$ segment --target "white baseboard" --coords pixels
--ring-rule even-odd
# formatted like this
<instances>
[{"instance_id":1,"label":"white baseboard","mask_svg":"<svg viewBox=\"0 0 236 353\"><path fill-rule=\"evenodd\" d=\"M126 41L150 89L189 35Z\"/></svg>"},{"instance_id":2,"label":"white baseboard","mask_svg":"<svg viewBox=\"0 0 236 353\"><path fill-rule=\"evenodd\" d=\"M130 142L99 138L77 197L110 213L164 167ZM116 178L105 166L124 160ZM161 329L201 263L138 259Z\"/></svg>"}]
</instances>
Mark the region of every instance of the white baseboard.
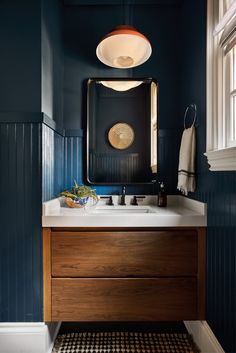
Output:
<instances>
[{"instance_id":1,"label":"white baseboard","mask_svg":"<svg viewBox=\"0 0 236 353\"><path fill-rule=\"evenodd\" d=\"M225 353L223 349L209 326L206 321L184 321L184 323L188 332L192 335L194 341L202 353Z\"/></svg>"},{"instance_id":2,"label":"white baseboard","mask_svg":"<svg viewBox=\"0 0 236 353\"><path fill-rule=\"evenodd\" d=\"M60 322L40 323L0 323L0 353L51 353L57 335L61 324Z\"/></svg>"}]
</instances>

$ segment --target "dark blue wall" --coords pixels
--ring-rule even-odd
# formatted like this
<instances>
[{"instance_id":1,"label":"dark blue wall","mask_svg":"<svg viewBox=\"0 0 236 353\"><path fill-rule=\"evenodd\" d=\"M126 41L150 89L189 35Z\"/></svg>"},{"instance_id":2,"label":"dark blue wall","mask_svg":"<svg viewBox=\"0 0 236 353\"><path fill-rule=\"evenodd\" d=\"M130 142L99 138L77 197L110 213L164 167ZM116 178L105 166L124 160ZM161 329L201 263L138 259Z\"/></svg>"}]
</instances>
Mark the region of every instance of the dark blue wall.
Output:
<instances>
[{"instance_id":1,"label":"dark blue wall","mask_svg":"<svg viewBox=\"0 0 236 353\"><path fill-rule=\"evenodd\" d=\"M0 134L0 161L1 165L0 178L0 192L3 196L0 201L1 229L0 266L0 321L40 321L42 317L42 265L41 242L41 141L41 124L30 122L36 120L37 116L31 112L40 112L41 104L41 43L40 24L41 20L40 7L40 1L22 0L24 1L0 1L0 43L1 47L0 84Z\"/></svg>"},{"instance_id":2,"label":"dark blue wall","mask_svg":"<svg viewBox=\"0 0 236 353\"><path fill-rule=\"evenodd\" d=\"M126 70L122 73L104 66L97 61L95 54L95 48L99 39L115 25L119 23L121 15L118 8L101 7L93 9L84 7L78 8L68 8L65 13L65 112L64 116L66 129L74 129L84 127L82 122L85 117L85 103L83 81L89 77L104 77L126 75L131 77L150 76L156 78L160 86L159 109L159 124L160 128L158 145L159 165L158 177L166 182L170 193L176 193L176 182L178 159L178 152L185 108L189 103L196 103L198 111L197 124L197 191L188 196L208 203L207 261L207 280L206 284L207 308L207 320L226 352L236 352L235 337L235 294L236 281L235 266L236 204L236 172L210 172L204 155L206 142L206 26L206 0L197 1L189 0L183 2L183 7L176 7L136 6L133 15L133 25L137 27L148 36L153 46L153 53L151 59L143 65L132 70ZM90 36L89 46L85 36L80 35L86 27L86 20L89 16L91 21L89 30ZM116 188L99 188L97 192L117 192ZM78 169L78 180L82 179L82 170ZM107 21L97 21L102 15ZM142 186L137 192L142 192L146 191Z\"/></svg>"},{"instance_id":3,"label":"dark blue wall","mask_svg":"<svg viewBox=\"0 0 236 353\"><path fill-rule=\"evenodd\" d=\"M146 6L140 5L132 8L132 24L149 37L153 47L152 57L142 66L128 70L120 70L109 68L98 61L95 52L97 44L102 37L115 26L122 23L123 17L122 6L96 6L66 7L64 13L64 41L65 50L64 54L65 66L64 114L64 126L67 131L73 132L77 138L75 129L84 129L86 117L86 87L85 82L88 78L99 77L154 77L160 86L159 104L159 125L162 143L158 151L159 157L159 180L164 179L169 193L176 193L177 173L170 173L170 164L165 162L173 159L173 165L177 169L178 146L180 135L179 127L182 122L182 113L184 107L179 107L179 74L181 62L181 53L178 49L178 43L180 32L180 20L181 6L154 6L150 5ZM135 193L139 194L156 192L156 186L141 185L133 187L127 186L127 193ZM116 186L104 187L96 186L98 193L120 193L122 187ZM169 150L163 138L163 135L171 137L173 149ZM73 176L79 180L85 181L84 168ZM71 185L72 180L68 179L65 184ZM81 146L84 142L84 138L78 145ZM85 159L85 148L84 150L82 158ZM87 35L83 34L86 29ZM78 150L77 155L82 153ZM87 21L89 17L89 27Z\"/></svg>"},{"instance_id":4,"label":"dark blue wall","mask_svg":"<svg viewBox=\"0 0 236 353\"><path fill-rule=\"evenodd\" d=\"M61 142L60 135L52 132L55 156L48 160L49 154L45 158L45 149L48 153L47 145L49 140L42 146L43 133L45 129L50 129L44 123L55 128L55 120L60 128L62 124L62 66L62 56L60 34L61 28L58 28L60 21L59 3L57 1L43 2L39 0L2 0L0 4L0 44L1 48L0 83L0 181L0 192L2 196L0 202L1 232L0 261L0 321L38 322L43 320L42 279L42 238L41 234L42 198L50 197L61 190L63 186L58 170L64 170L61 165L60 152ZM44 72L49 79L49 84L41 80ZM42 106L47 111L50 116L44 116L41 112ZM54 168L52 182L48 169L52 170L51 161ZM53 183L53 189L47 189L49 183ZM47 180L41 178L47 173ZM46 99L49 95L53 100ZM53 59L47 61L45 57Z\"/></svg>"},{"instance_id":5,"label":"dark blue wall","mask_svg":"<svg viewBox=\"0 0 236 353\"><path fill-rule=\"evenodd\" d=\"M40 4L40 0L24 0L20 1L14 0L4 0L0 2L0 36L1 56L0 75L1 79L0 86L0 111L25 111L29 112L40 111L41 105L41 40L41 32L40 25L41 19Z\"/></svg>"},{"instance_id":6,"label":"dark blue wall","mask_svg":"<svg viewBox=\"0 0 236 353\"><path fill-rule=\"evenodd\" d=\"M156 77L160 87L159 108L159 179L166 181L169 193L176 193L176 185L179 142L183 125L183 116L186 105L192 102L196 103L198 108L197 149L197 192L189 196L208 203L207 262L207 320L226 352L235 352L235 294L236 176L236 172L210 172L205 157L206 114L205 83L206 79L205 64L206 55L205 44L206 0L185 0L182 7L170 6L136 6L133 15L133 24L149 37L153 46L153 55L147 63L132 70L119 71L104 66L96 60L95 49L98 40L122 19L121 9L117 6L68 8L64 9L64 65L65 74L64 93L62 94L63 79L62 48L58 27L60 23L58 7L54 12L50 6L57 6L58 2L43 2L42 24L40 18L41 7L38 2L7 0L0 3L0 41L3 48L1 56L0 109L1 132L0 147L1 170L0 177L0 191L3 196L0 201L1 229L1 262L0 321L42 321L41 199L46 200L56 195L65 187L70 187L73 176L80 182L84 181L83 166L85 152L83 130L86 113L86 99L84 81L91 77ZM51 123L41 125L44 119L36 119L34 114L30 116L29 112L40 113L43 101ZM128 192L133 193L155 192L144 187L130 187ZM44 71L51 77L41 93L41 75ZM98 193L119 192L117 187L98 187ZM57 122L59 133L49 127L55 127L52 122ZM41 30L43 43L41 52ZM61 133L65 127L65 138ZM90 32L84 36L85 29ZM14 114L6 113L15 110Z\"/></svg>"},{"instance_id":7,"label":"dark blue wall","mask_svg":"<svg viewBox=\"0 0 236 353\"><path fill-rule=\"evenodd\" d=\"M63 136L55 131L47 125L43 124L42 131L42 201L44 202L56 197L58 197L59 193L65 188L64 178L65 168L65 140Z\"/></svg>"},{"instance_id":8,"label":"dark blue wall","mask_svg":"<svg viewBox=\"0 0 236 353\"><path fill-rule=\"evenodd\" d=\"M42 200L45 201L58 196L59 192L65 187L64 178L64 157L63 116L64 94L64 60L62 34L63 30L62 21L62 5L60 1L56 0L41 0L41 41L42 45L41 60L41 77L42 81L41 102L42 100L41 108L43 112L49 119L49 127L43 124L42 135L42 178L43 184L42 193Z\"/></svg>"},{"instance_id":9,"label":"dark blue wall","mask_svg":"<svg viewBox=\"0 0 236 353\"><path fill-rule=\"evenodd\" d=\"M58 130L62 131L63 127L63 92L64 62L63 52L62 33L62 7L58 0L41 0L41 44L42 42L41 51L41 77L42 81L41 108L42 112L55 121Z\"/></svg>"},{"instance_id":10,"label":"dark blue wall","mask_svg":"<svg viewBox=\"0 0 236 353\"><path fill-rule=\"evenodd\" d=\"M203 154L206 150L206 70L205 66L206 60L206 0L191 1L187 0L183 9L182 20L183 55L183 64L181 72L183 78L181 92L181 99L182 105L194 102L197 104L198 111L197 144L197 191L189 196L193 198L207 203L208 211L207 246L206 289L206 317L208 323L226 352L236 353L236 263L235 259L236 249L236 172L210 172L206 158Z\"/></svg>"},{"instance_id":11,"label":"dark blue wall","mask_svg":"<svg viewBox=\"0 0 236 353\"><path fill-rule=\"evenodd\" d=\"M86 96L84 81L91 77L154 77L160 85L160 99L162 103L160 106L160 127L173 129L178 125L180 117L178 117L178 105L179 85L178 76L180 65L180 57L181 53L178 49L178 45L180 32L179 19L181 11L181 7L161 6L134 6L132 12L132 23L151 40L153 51L151 58L145 64L133 69L125 70L114 69L104 65L97 59L95 52L99 40L115 26L121 24L122 18L122 6L100 6L94 7L88 6L76 7L72 6L66 8L64 12L65 52L65 85L64 108L64 125L66 129L75 129L82 128L83 124L82 120L86 112L84 103ZM86 30L88 35L83 35Z\"/></svg>"},{"instance_id":12,"label":"dark blue wall","mask_svg":"<svg viewBox=\"0 0 236 353\"><path fill-rule=\"evenodd\" d=\"M41 167L41 124L37 123L0 123L0 163L1 167L0 180L0 192L2 196L0 200L1 230L0 263L0 321L29 321L33 322L42 320L42 257L41 234Z\"/></svg>"}]
</instances>

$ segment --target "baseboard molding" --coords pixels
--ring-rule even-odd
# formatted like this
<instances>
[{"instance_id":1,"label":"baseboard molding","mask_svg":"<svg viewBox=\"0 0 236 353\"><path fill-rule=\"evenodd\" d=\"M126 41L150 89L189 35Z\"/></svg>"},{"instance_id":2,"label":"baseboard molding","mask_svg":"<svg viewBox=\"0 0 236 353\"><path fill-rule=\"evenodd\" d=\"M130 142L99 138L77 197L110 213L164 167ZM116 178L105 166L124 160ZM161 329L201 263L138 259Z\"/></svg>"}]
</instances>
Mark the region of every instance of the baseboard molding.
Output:
<instances>
[{"instance_id":1,"label":"baseboard molding","mask_svg":"<svg viewBox=\"0 0 236 353\"><path fill-rule=\"evenodd\" d=\"M48 327L49 327L48 332L48 346L47 344L48 350L45 352L47 353L51 353L54 345L54 343L58 334L61 324L61 322L49 322L51 323L47 323Z\"/></svg>"},{"instance_id":2,"label":"baseboard molding","mask_svg":"<svg viewBox=\"0 0 236 353\"><path fill-rule=\"evenodd\" d=\"M60 328L61 322L51 322L49 323L0 323L0 353L51 353L57 335Z\"/></svg>"},{"instance_id":3,"label":"baseboard molding","mask_svg":"<svg viewBox=\"0 0 236 353\"><path fill-rule=\"evenodd\" d=\"M184 323L188 332L192 335L194 341L202 353L225 353L223 349L209 326L206 321L184 321Z\"/></svg>"}]
</instances>

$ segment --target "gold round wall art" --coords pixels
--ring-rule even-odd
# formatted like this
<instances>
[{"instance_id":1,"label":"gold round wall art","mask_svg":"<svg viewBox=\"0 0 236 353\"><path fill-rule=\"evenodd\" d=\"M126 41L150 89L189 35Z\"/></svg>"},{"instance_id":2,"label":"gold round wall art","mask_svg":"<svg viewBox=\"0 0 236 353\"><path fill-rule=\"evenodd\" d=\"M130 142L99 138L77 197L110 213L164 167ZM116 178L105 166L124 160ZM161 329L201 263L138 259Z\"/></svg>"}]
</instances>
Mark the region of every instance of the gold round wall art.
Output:
<instances>
[{"instance_id":1,"label":"gold round wall art","mask_svg":"<svg viewBox=\"0 0 236 353\"><path fill-rule=\"evenodd\" d=\"M126 149L131 146L134 140L134 136L135 136L133 128L130 125L126 123L118 123L114 125L113 125L109 131L108 134L108 139L112 147L116 149L120 149L121 150Z\"/></svg>"}]
</instances>

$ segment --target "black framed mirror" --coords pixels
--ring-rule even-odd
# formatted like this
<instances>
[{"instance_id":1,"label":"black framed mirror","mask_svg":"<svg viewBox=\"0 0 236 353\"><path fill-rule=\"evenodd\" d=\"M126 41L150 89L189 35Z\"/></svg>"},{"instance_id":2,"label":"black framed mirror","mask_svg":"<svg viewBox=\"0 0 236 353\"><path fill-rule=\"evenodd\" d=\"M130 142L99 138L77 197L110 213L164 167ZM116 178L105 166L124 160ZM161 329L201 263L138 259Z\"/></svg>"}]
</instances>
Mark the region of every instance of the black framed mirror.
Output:
<instances>
[{"instance_id":1,"label":"black framed mirror","mask_svg":"<svg viewBox=\"0 0 236 353\"><path fill-rule=\"evenodd\" d=\"M158 86L155 80L151 78L140 79L120 78L115 79L95 78L87 80L87 169L87 179L90 184L96 185L139 184L154 183L157 170L157 135L158 126L157 122L158 114Z\"/></svg>"}]
</instances>

